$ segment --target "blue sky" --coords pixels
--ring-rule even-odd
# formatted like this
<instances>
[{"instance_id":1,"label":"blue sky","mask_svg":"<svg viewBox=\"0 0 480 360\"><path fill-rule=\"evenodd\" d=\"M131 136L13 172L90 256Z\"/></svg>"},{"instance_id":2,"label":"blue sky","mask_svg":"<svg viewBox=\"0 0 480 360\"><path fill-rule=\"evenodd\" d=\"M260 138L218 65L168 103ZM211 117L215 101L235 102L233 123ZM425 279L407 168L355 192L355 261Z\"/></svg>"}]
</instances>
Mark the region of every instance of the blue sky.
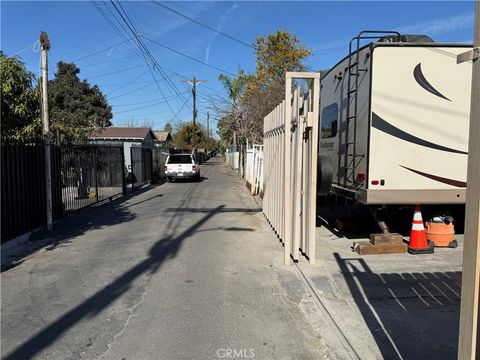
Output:
<instances>
[{"instance_id":1,"label":"blue sky","mask_svg":"<svg viewBox=\"0 0 480 360\"><path fill-rule=\"evenodd\" d=\"M8 55L18 54L30 70L38 75L40 53L32 48L41 30L48 33L52 46L49 56L51 79L58 61L75 62L81 71L79 77L99 86L113 108L113 124L119 126L130 124L140 126L147 124L161 130L166 122L177 123L191 120L191 99L188 84L181 81L187 78L205 79L207 83L198 85L199 122L205 124L209 96L224 92L217 79L220 72L160 46L148 40L143 41L168 76L168 81L155 72L156 84L149 69L128 42L112 47L124 40L90 1L16 2L1 1L1 49ZM264 35L282 29L295 34L313 53L306 63L310 70L328 69L347 54L349 39L364 29L400 30L405 33L420 33L429 35L437 42L473 42L474 1L462 2L431 1L423 2L402 1L346 2L288 2L205 2L165 2L166 5L186 15L245 42L251 43L257 35ZM235 73L239 66L251 73L255 70L255 57L252 49L200 26L149 1L121 2L133 24L142 35L182 53L228 72ZM95 2L114 21L115 10L110 2ZM109 47L113 48L91 56L95 52Z\"/></svg>"}]
</instances>

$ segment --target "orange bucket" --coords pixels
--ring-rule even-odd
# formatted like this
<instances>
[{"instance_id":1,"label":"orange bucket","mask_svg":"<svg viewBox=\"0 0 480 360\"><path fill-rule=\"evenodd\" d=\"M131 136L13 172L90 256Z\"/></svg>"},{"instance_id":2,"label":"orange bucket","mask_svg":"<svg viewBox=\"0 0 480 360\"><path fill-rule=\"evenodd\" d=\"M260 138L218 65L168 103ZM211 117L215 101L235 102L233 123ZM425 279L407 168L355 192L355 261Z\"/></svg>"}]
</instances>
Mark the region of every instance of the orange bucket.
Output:
<instances>
[{"instance_id":1,"label":"orange bucket","mask_svg":"<svg viewBox=\"0 0 480 360\"><path fill-rule=\"evenodd\" d=\"M451 245L454 240L454 233L455 235L454 226L452 223L448 224L443 223L427 222L426 225L426 233L427 239L433 241L436 247L452 247Z\"/></svg>"}]
</instances>

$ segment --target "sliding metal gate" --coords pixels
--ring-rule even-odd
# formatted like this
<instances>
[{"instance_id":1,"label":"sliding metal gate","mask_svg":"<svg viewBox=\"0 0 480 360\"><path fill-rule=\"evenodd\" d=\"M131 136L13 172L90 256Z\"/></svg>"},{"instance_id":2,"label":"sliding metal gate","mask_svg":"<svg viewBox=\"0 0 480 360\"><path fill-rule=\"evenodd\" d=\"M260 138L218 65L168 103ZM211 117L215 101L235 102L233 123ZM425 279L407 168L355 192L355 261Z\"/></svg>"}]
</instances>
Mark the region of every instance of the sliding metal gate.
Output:
<instances>
[{"instance_id":1,"label":"sliding metal gate","mask_svg":"<svg viewBox=\"0 0 480 360\"><path fill-rule=\"evenodd\" d=\"M315 233L317 162L320 74L314 73L286 72L286 83L285 100L264 118L264 188L263 211L270 224L284 246L284 258L285 264L290 264L290 258L298 262L300 252L305 255L311 264L315 264ZM294 79L308 79L308 90L296 89L292 95L292 83Z\"/></svg>"},{"instance_id":2,"label":"sliding metal gate","mask_svg":"<svg viewBox=\"0 0 480 360\"><path fill-rule=\"evenodd\" d=\"M152 148L136 147L131 147L131 164L132 170L130 179L128 179L133 188L141 186L152 182L152 172L153 168L152 157Z\"/></svg>"}]
</instances>

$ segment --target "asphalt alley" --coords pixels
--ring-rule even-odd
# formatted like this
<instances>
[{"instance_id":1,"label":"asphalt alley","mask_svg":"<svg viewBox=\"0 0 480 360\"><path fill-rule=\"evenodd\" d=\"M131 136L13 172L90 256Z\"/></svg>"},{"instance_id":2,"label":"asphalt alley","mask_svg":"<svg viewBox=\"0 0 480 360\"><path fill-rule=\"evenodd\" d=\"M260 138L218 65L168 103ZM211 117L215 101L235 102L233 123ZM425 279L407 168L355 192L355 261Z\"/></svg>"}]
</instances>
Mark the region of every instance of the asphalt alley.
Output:
<instances>
[{"instance_id":1,"label":"asphalt alley","mask_svg":"<svg viewBox=\"0 0 480 360\"><path fill-rule=\"evenodd\" d=\"M219 359L235 355L258 359L320 359L326 354L319 332L307 322L308 295L293 267L282 266L283 250L267 224L260 209L233 171L229 170L218 157L201 166L203 181L167 183L68 218L57 226L53 233L43 232L35 235L36 239L50 244L3 273L1 287L2 337L1 350L3 359Z\"/></svg>"}]
</instances>

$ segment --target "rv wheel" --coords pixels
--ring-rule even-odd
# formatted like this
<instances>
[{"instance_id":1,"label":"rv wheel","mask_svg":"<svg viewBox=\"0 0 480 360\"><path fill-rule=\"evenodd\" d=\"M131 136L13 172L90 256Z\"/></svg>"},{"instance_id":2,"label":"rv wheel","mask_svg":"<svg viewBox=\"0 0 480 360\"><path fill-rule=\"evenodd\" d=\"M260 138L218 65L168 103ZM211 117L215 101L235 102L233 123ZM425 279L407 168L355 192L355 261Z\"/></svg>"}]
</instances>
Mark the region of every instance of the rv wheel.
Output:
<instances>
[{"instance_id":1,"label":"rv wheel","mask_svg":"<svg viewBox=\"0 0 480 360\"><path fill-rule=\"evenodd\" d=\"M327 195L331 189L332 183L333 170L330 159L327 155L323 154L318 154L317 161L317 195Z\"/></svg>"}]
</instances>

